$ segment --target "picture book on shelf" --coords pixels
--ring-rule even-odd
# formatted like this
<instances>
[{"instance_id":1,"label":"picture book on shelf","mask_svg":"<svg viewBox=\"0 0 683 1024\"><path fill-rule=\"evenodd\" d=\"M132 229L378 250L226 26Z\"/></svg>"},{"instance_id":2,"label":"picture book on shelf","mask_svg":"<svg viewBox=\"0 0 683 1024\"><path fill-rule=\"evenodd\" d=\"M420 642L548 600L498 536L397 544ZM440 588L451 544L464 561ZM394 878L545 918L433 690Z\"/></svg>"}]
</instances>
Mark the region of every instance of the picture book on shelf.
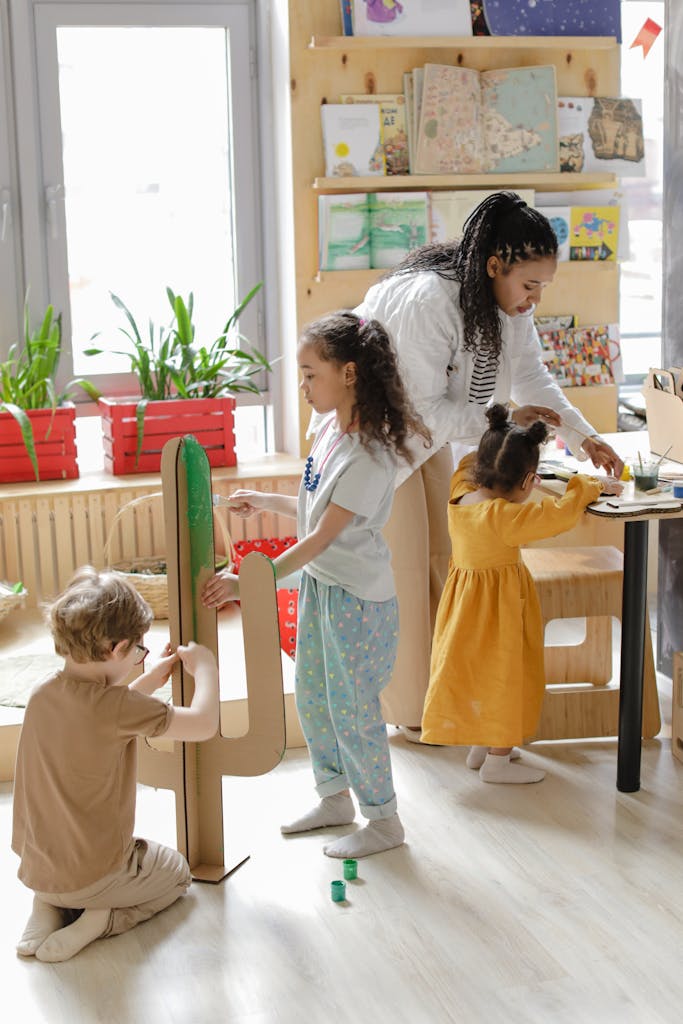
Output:
<instances>
[{"instance_id":1,"label":"picture book on shelf","mask_svg":"<svg viewBox=\"0 0 683 1024\"><path fill-rule=\"evenodd\" d=\"M342 29L342 34L345 36L351 36L354 34L353 27L353 0L339 0L340 4L340 8Z\"/></svg>"},{"instance_id":2,"label":"picture book on shelf","mask_svg":"<svg viewBox=\"0 0 683 1024\"><path fill-rule=\"evenodd\" d=\"M380 107L380 131L387 175L404 175L409 173L409 156L406 120L406 101L403 93L396 94L343 94L340 98L342 103L377 103Z\"/></svg>"},{"instance_id":3,"label":"picture book on shelf","mask_svg":"<svg viewBox=\"0 0 683 1024\"><path fill-rule=\"evenodd\" d=\"M338 176L343 177L385 175L385 161L381 138L380 105L371 103L358 104L321 104L321 115L326 177Z\"/></svg>"},{"instance_id":4,"label":"picture book on shelf","mask_svg":"<svg viewBox=\"0 0 683 1024\"><path fill-rule=\"evenodd\" d=\"M425 192L383 192L370 195L370 265L374 268L392 268L412 250L426 243L429 230L429 194Z\"/></svg>"},{"instance_id":5,"label":"picture book on shelf","mask_svg":"<svg viewBox=\"0 0 683 1024\"><path fill-rule=\"evenodd\" d=\"M581 173L603 171L622 176L643 176L646 170L641 101L636 99L600 97L559 97L557 102L560 163L560 171Z\"/></svg>"},{"instance_id":6,"label":"picture book on shelf","mask_svg":"<svg viewBox=\"0 0 683 1024\"><path fill-rule=\"evenodd\" d=\"M479 72L475 70L447 65L426 64L415 154L415 173L432 174L466 174L498 172L520 173L533 171L552 172L558 169L555 66L522 67Z\"/></svg>"},{"instance_id":7,"label":"picture book on shelf","mask_svg":"<svg viewBox=\"0 0 683 1024\"><path fill-rule=\"evenodd\" d=\"M621 43L621 0L549 0L483 0L484 16L491 35L576 36L611 36Z\"/></svg>"},{"instance_id":8,"label":"picture book on shelf","mask_svg":"<svg viewBox=\"0 0 683 1024\"><path fill-rule=\"evenodd\" d=\"M430 241L435 242L450 241L461 236L466 219L479 204L496 190L438 190L430 193ZM516 190L518 195L529 205L534 206L534 190Z\"/></svg>"},{"instance_id":9,"label":"picture book on shelf","mask_svg":"<svg viewBox=\"0 0 683 1024\"><path fill-rule=\"evenodd\" d=\"M542 360L560 387L570 387L620 383L624 379L619 342L618 326L614 324L576 327L545 327L541 324L537 328L542 350Z\"/></svg>"},{"instance_id":10,"label":"picture book on shelf","mask_svg":"<svg viewBox=\"0 0 683 1024\"><path fill-rule=\"evenodd\" d=\"M353 0L353 31L356 36L381 35L426 36L472 36L472 19L469 0Z\"/></svg>"},{"instance_id":11,"label":"picture book on shelf","mask_svg":"<svg viewBox=\"0 0 683 1024\"><path fill-rule=\"evenodd\" d=\"M563 262L570 260L570 238L571 208L568 206L559 206L545 207L537 204L536 209L548 219L556 236L558 244L558 260Z\"/></svg>"},{"instance_id":12,"label":"picture book on shelf","mask_svg":"<svg viewBox=\"0 0 683 1024\"><path fill-rule=\"evenodd\" d=\"M569 259L573 261L588 260L601 260L616 261L619 235L620 208L613 206L599 206L570 206L569 243Z\"/></svg>"},{"instance_id":13,"label":"picture book on shelf","mask_svg":"<svg viewBox=\"0 0 683 1024\"><path fill-rule=\"evenodd\" d=\"M358 194L324 195L318 196L319 269L324 270L361 270L370 268L370 219L369 196L365 193Z\"/></svg>"}]
</instances>

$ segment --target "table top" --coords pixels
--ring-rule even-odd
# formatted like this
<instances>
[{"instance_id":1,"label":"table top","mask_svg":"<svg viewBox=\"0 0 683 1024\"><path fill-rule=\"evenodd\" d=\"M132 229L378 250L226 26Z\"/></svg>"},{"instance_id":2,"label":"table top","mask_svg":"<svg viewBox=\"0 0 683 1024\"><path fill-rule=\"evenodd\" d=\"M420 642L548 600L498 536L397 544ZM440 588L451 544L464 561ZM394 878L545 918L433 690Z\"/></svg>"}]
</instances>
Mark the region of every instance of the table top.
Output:
<instances>
[{"instance_id":1,"label":"table top","mask_svg":"<svg viewBox=\"0 0 683 1024\"><path fill-rule=\"evenodd\" d=\"M624 491L620 497L604 496L597 502L587 508L588 513L601 518L622 519L628 522L670 518L683 518L683 500L675 499L671 492L652 495L636 492L633 481L624 483ZM625 461L637 458L639 452L643 458L650 456L650 445L647 431L636 431L601 435ZM581 462L551 442L544 446L541 457L543 462L560 462L565 469L591 474L595 470L590 461ZM683 464L664 459L660 468L660 480L683 480ZM563 494L566 487L566 481L549 479L542 481L538 488L543 492L554 495Z\"/></svg>"}]
</instances>

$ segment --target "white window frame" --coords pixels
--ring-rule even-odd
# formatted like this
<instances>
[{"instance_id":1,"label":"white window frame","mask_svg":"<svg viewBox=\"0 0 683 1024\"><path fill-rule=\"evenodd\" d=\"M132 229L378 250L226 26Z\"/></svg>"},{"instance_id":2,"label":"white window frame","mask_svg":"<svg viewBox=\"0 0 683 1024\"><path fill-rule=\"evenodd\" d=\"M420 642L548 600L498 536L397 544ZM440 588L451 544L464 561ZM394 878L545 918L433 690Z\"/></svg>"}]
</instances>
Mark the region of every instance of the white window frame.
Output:
<instances>
[{"instance_id":1,"label":"white window frame","mask_svg":"<svg viewBox=\"0 0 683 1024\"><path fill-rule=\"evenodd\" d=\"M30 287L31 308L43 312L49 300L61 312L64 346L59 383L65 383L72 375L71 335L60 124L56 30L60 25L229 26L232 40L230 65L232 105L233 175L236 252L236 299L242 298L255 282L263 280L260 168L265 164L260 156L258 84L256 73L256 24L254 0L223 0L219 3L172 2L140 3L112 0L10 0L13 66L18 70L15 91L18 172L21 189L21 222L24 259L24 279ZM265 337L263 293L259 293L241 318L241 331L268 354ZM136 390L132 375L89 375L104 392L120 394ZM57 201L50 211L54 220L48 224L46 190L50 187ZM0 154L6 148L0 137Z\"/></svg>"},{"instance_id":2,"label":"white window frame","mask_svg":"<svg viewBox=\"0 0 683 1024\"><path fill-rule=\"evenodd\" d=\"M10 50L7 11L5 4L0 2L0 359L4 359L10 345L21 337L23 280L21 276L21 258L15 145L12 92L12 83L10 77Z\"/></svg>"}]
</instances>

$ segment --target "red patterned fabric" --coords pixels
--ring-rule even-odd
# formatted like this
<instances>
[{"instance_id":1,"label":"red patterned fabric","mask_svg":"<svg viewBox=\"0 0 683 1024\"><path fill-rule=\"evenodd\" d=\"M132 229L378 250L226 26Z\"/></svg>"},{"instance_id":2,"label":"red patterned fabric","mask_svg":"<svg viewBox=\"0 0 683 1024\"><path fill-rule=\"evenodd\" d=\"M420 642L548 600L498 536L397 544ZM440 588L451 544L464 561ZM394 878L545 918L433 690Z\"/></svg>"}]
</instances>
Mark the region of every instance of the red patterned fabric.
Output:
<instances>
[{"instance_id":1,"label":"red patterned fabric","mask_svg":"<svg viewBox=\"0 0 683 1024\"><path fill-rule=\"evenodd\" d=\"M278 617L280 634L280 644L283 651L293 659L295 655L297 623L298 595L298 589L278 589L277 594ZM296 536L281 538L261 538L234 542L234 571L239 573L239 566L243 558L252 551L256 551L265 555L270 558L274 558L297 542Z\"/></svg>"}]
</instances>

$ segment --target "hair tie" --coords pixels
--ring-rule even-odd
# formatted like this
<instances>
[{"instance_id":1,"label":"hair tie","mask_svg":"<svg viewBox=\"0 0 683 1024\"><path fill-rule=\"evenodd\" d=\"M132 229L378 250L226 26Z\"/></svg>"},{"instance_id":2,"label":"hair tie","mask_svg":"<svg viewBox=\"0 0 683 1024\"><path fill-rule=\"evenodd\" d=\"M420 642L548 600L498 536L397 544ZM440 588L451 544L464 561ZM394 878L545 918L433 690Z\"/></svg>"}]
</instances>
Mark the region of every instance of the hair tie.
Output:
<instances>
[{"instance_id":1,"label":"hair tie","mask_svg":"<svg viewBox=\"0 0 683 1024\"><path fill-rule=\"evenodd\" d=\"M365 325L366 321L361 317L359 319L359 326L362 327Z\"/></svg>"}]
</instances>

